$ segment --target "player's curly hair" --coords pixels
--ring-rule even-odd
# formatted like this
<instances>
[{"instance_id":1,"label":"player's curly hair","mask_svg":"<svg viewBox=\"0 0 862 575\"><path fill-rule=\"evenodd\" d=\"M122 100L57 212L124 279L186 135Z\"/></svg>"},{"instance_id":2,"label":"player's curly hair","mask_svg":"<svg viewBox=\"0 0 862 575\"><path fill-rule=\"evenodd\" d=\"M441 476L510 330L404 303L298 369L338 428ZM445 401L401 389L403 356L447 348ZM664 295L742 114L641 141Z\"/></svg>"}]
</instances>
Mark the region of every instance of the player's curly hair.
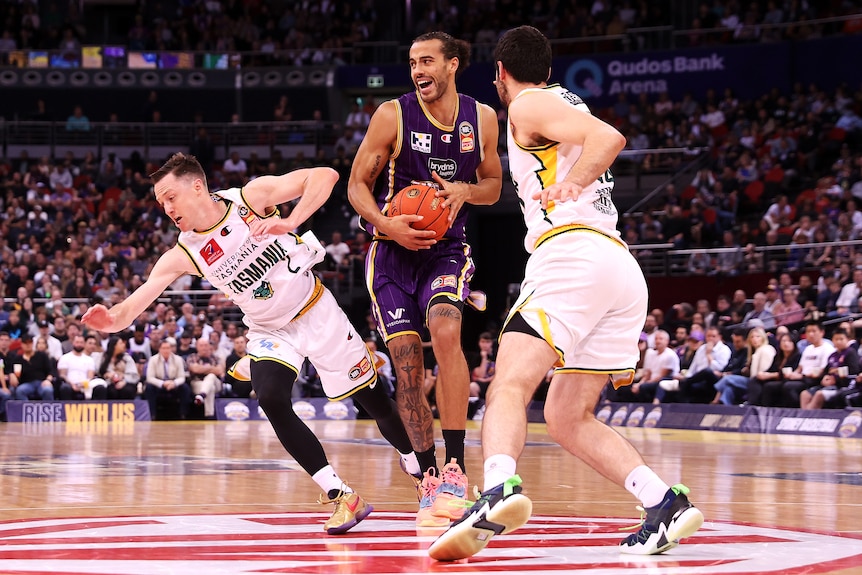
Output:
<instances>
[{"instance_id":1,"label":"player's curly hair","mask_svg":"<svg viewBox=\"0 0 862 575\"><path fill-rule=\"evenodd\" d=\"M413 43L434 40L439 40L442 44L442 50L444 57L448 60L458 58L459 64L456 73L456 80L470 64L471 47L469 43L455 38L446 32L440 31L434 31L420 35L413 40Z\"/></svg>"},{"instance_id":2,"label":"player's curly hair","mask_svg":"<svg viewBox=\"0 0 862 575\"><path fill-rule=\"evenodd\" d=\"M499 40L494 52L494 62L502 62L504 67L515 80L523 83L540 84L547 81L550 75L552 56L550 42L539 30L531 26L524 25L507 31Z\"/></svg>"},{"instance_id":3,"label":"player's curly hair","mask_svg":"<svg viewBox=\"0 0 862 575\"><path fill-rule=\"evenodd\" d=\"M199 177L206 183L206 173L198 161L195 156L181 153L175 153L157 170L149 175L154 184L158 182L169 174L173 174L177 178L188 176Z\"/></svg>"}]
</instances>

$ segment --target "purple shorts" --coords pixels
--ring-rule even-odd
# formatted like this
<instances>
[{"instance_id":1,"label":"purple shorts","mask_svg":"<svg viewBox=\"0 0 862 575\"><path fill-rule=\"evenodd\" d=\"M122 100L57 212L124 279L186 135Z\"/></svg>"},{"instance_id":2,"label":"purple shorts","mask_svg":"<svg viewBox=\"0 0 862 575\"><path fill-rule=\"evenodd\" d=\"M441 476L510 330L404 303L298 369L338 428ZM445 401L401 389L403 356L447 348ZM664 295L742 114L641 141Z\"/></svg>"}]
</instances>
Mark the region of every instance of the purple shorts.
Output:
<instances>
[{"instance_id":1,"label":"purple shorts","mask_svg":"<svg viewBox=\"0 0 862 575\"><path fill-rule=\"evenodd\" d=\"M372 300L372 311L380 331L385 341L406 333L422 334L430 307L439 297L459 308L470 295L469 282L475 270L469 244L455 240L443 240L428 250L410 251L391 240L377 240L371 243L366 262L366 280Z\"/></svg>"}]
</instances>

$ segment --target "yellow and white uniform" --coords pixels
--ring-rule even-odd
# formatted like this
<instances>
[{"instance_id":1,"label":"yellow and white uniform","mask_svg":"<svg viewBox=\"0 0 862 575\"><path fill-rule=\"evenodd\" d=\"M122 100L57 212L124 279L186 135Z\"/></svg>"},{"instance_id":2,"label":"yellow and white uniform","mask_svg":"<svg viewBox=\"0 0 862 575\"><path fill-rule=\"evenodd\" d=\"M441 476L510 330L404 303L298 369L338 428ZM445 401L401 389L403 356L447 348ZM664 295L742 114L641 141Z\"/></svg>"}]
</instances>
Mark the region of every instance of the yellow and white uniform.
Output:
<instances>
[{"instance_id":1,"label":"yellow and white uniform","mask_svg":"<svg viewBox=\"0 0 862 575\"><path fill-rule=\"evenodd\" d=\"M313 234L298 235L290 233L280 235L252 236L248 225L257 218L279 217L277 211L265 215L256 213L246 202L241 189L234 188L213 193L214 201L225 200L226 212L222 220L208 230L183 232L176 243L189 257L200 274L242 309L244 322L249 328L248 354L253 360L270 359L283 364L298 373L305 356L316 366L325 394L332 399L344 397L361 388L376 383L376 373L368 350L333 297L310 269L324 258L324 250Z\"/></svg>"},{"instance_id":2,"label":"yellow and white uniform","mask_svg":"<svg viewBox=\"0 0 862 575\"><path fill-rule=\"evenodd\" d=\"M510 316L516 312L559 353L558 372L614 373L617 385L630 382L639 356L637 342L646 316L648 300L647 286L641 269L616 230L618 214L611 198L614 182L610 169L585 189L575 201L549 202L547 209L543 209L540 201L532 198L534 193L564 179L582 154L582 146L556 142L534 147L521 146L515 139L510 123L507 130L509 165L523 211L527 230L525 246L530 254L519 298L513 306ZM524 90L517 97L529 92L547 91L588 114L590 110L579 97L558 85Z\"/></svg>"}]
</instances>

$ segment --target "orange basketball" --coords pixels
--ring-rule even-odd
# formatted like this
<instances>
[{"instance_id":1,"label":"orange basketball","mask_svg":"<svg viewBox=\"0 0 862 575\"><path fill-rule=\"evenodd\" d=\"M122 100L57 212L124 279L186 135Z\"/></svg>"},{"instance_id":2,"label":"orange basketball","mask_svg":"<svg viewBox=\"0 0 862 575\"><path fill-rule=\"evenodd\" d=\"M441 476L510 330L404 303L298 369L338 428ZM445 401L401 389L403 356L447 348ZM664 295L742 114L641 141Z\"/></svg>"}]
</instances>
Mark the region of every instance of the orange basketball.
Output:
<instances>
[{"instance_id":1,"label":"orange basketball","mask_svg":"<svg viewBox=\"0 0 862 575\"><path fill-rule=\"evenodd\" d=\"M388 215L392 217L403 214L423 216L423 220L410 224L414 229L435 231L434 239L441 239L449 229L448 219L450 210L441 206L445 198L434 196L437 190L430 186L422 184L411 184L401 190L395 195L390 204Z\"/></svg>"}]
</instances>

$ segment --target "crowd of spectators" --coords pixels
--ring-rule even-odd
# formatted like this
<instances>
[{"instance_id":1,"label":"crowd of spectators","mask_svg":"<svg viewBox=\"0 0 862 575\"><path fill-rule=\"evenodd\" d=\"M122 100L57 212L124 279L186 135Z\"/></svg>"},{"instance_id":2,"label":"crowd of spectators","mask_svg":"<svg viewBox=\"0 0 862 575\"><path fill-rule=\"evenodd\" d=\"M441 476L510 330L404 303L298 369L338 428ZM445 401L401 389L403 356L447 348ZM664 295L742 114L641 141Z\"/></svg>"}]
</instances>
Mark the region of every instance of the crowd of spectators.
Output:
<instances>
[{"instance_id":1,"label":"crowd of spectators","mask_svg":"<svg viewBox=\"0 0 862 575\"><path fill-rule=\"evenodd\" d=\"M578 2L507 0L475 0L463 3L446 0L412 3L409 23L402 22L408 15L404 5L390 11L391 6L373 0L255 1L229 0L167 0L142 3L131 18L112 20L112 38L105 38L103 29L89 29L78 2L4 3L0 8L0 52L19 49L39 49L78 53L82 44L125 43L130 50L237 52L256 53L243 62L243 66L279 63L292 65L341 63L372 58L373 52L364 53L357 43L385 40L402 44L429 30L442 30L477 44L476 59L487 59L501 31L530 21L552 39L575 39L622 35L634 28L633 42L625 44L612 40L590 46L590 50L662 48L642 28L671 26L684 32L674 42L694 46L714 43L770 41L811 38L838 33L852 33L862 29L862 18L823 22L816 20L861 13L859 0L825 3L802 0L740 2L736 0L691 1L683 8L667 1L627 0L597 0ZM347 55L355 47L358 53Z\"/></svg>"},{"instance_id":2,"label":"crowd of spectators","mask_svg":"<svg viewBox=\"0 0 862 575\"><path fill-rule=\"evenodd\" d=\"M668 359L667 348L693 360L697 344L732 326L767 327L772 344L780 353L785 329L793 334L805 319L837 318L860 311L862 249L834 242L862 238L862 119L862 91L843 85L833 92L799 84L788 96L775 92L753 101L740 101L729 91L708 94L704 99L620 95L615 105L595 112L625 133L632 151L666 147L710 150L692 179L671 184L643 213L621 219L621 232L640 258L650 258L649 244L667 243L676 248L724 248L692 254L685 273L730 275L767 270L778 278L761 293L719 298L715 306L678 304L666 315L656 309L646 328L644 345ZM34 159L26 153L0 161L0 293L8 299L0 312L0 358L5 358L0 397L146 397L156 413L159 395L172 395L182 417L196 398L210 417L218 393L251 393L247 384L230 380L225 370L243 338L229 301L217 293L203 301L183 295L154 306L126 333L123 345L103 334L84 333L79 318L94 301L119 302L144 281L157 257L175 241L177 231L151 196L148 175L155 167L136 152L126 159L115 155ZM154 29L133 28L130 39L147 48L198 46L200 42L224 42L228 49L252 49L261 27L276 36L280 45L303 38L303 27L326 20L319 37L349 39L334 32L347 21L351 31L373 16L373 3L299 3L281 12L275 4L236 2L145 3L139 22L156 22ZM358 229L343 187L374 108L371 100L353 105L338 139L311 157L244 157L232 153L224 163L214 162L204 127L190 146L208 168L212 189L240 184L252 177L312 166L331 166L340 173L340 185L322 211L329 226L325 278L359 274L368 240ZM539 12L520 15L546 28L549 35L574 33L562 23L583 20L605 34L613 21L639 26L661 21L660 3L595 1L590 7L537 2ZM42 45L62 36L86 37L77 7L48 3L40 17L32 4L3 4L4 40ZM526 2L437 3L424 12L413 32L457 26L452 32L467 37L486 28L489 43ZM733 370L726 363L696 381L711 401L741 401L739 378L718 385L724 376L746 376L740 350L763 346L749 333L736 335ZM632 157L640 169L672 172L696 156L644 153ZM644 385L634 388L660 398L690 388L665 389L664 380L688 381L644 365ZM743 13L736 2L715 0L705 10L749 20L754 7ZM60 365L30 374L32 351L44 352ZM802 2L782 7L784 18L820 16ZM204 279L183 276L171 288L178 291L210 288ZM87 127L85 111L70 105L69 130ZM291 119L289 102L281 97L274 107L274 121ZM314 369L304 368L300 391L315 393ZM766 259L759 247L784 247L785 259ZM663 327L671 334L666 344L656 331ZM853 323L845 327L854 350ZM94 355L91 372L81 357ZM16 374L14 365L25 365L25 375ZM359 34L374 39L373 27ZM310 222L320 234L320 218ZM234 38L241 28L245 44Z\"/></svg>"}]
</instances>

